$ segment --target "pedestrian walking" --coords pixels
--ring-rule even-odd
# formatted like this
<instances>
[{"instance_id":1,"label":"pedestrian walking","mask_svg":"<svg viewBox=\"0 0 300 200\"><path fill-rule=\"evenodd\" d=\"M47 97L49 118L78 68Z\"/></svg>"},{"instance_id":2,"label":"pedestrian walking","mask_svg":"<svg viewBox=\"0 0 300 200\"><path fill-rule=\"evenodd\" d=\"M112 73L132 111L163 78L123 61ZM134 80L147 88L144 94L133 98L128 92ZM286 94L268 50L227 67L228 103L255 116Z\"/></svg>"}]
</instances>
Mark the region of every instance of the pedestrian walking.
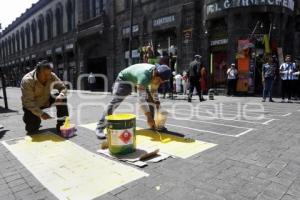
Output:
<instances>
[{"instance_id":1,"label":"pedestrian walking","mask_svg":"<svg viewBox=\"0 0 300 200\"><path fill-rule=\"evenodd\" d=\"M200 81L200 86L202 94L207 94L207 72L206 67L202 64L201 63L201 67L200 74L201 72Z\"/></svg>"},{"instance_id":2,"label":"pedestrian walking","mask_svg":"<svg viewBox=\"0 0 300 200\"><path fill-rule=\"evenodd\" d=\"M183 71L182 83L183 89L183 94L186 95L187 94L188 86L188 79L187 72L185 71Z\"/></svg>"},{"instance_id":3,"label":"pedestrian walking","mask_svg":"<svg viewBox=\"0 0 300 200\"><path fill-rule=\"evenodd\" d=\"M285 102L285 98L287 95L288 99L288 103L292 103L291 99L292 91L292 85L294 76L293 75L296 69L296 67L295 63L292 63L291 60L291 55L286 55L285 60L286 61L282 64L281 65L279 69L282 82L282 86L281 90L282 96L282 101L280 102Z\"/></svg>"},{"instance_id":4,"label":"pedestrian walking","mask_svg":"<svg viewBox=\"0 0 300 200\"><path fill-rule=\"evenodd\" d=\"M238 72L236 68L234 63L233 62L230 66L230 67L227 71L227 95L230 96L235 95L236 91L236 85L238 74Z\"/></svg>"},{"instance_id":5,"label":"pedestrian walking","mask_svg":"<svg viewBox=\"0 0 300 200\"><path fill-rule=\"evenodd\" d=\"M88 77L88 83L90 91L94 91L96 82L96 78L94 74L91 72L90 73Z\"/></svg>"},{"instance_id":6,"label":"pedestrian walking","mask_svg":"<svg viewBox=\"0 0 300 200\"><path fill-rule=\"evenodd\" d=\"M22 95L21 99L24 113L23 120L25 124L25 129L29 135L37 132L40 126L41 120L48 120L52 118L49 114L43 111L43 109L48 108L52 105L56 105L57 113L57 123L56 127L57 133L60 133L60 126L62 126L64 122L65 117L69 115L68 112L68 108L66 102L66 96L67 88L59 78L52 72L53 68L53 64L45 60L38 63L33 71L29 72L22 78L21 85L21 89ZM57 94L51 95L52 89L56 89L60 92Z\"/></svg>"},{"instance_id":7,"label":"pedestrian walking","mask_svg":"<svg viewBox=\"0 0 300 200\"><path fill-rule=\"evenodd\" d=\"M197 93L199 97L200 102L205 100L202 95L201 92L199 81L200 81L200 69L201 61L200 63L201 56L199 55L195 55L194 57L194 61L191 62L189 68L187 72L190 86L189 87L189 91L188 102L190 102L192 101L192 97L194 89L195 87L197 91Z\"/></svg>"},{"instance_id":8,"label":"pedestrian walking","mask_svg":"<svg viewBox=\"0 0 300 200\"><path fill-rule=\"evenodd\" d=\"M102 116L101 116L96 129L96 135L99 139L103 139L106 137L103 131L106 127L105 118L107 115L111 115L114 111L127 96L131 94L133 87L137 86L138 100L144 113L147 118L147 123L150 128L155 128L154 114L155 106L157 110L160 106L160 102L158 98L157 90L160 85L166 81L171 77L171 71L169 67L165 65L161 65L157 64L155 65L143 63L144 64L138 64L132 65L125 69L120 72L114 84L113 91L113 97Z\"/></svg>"},{"instance_id":9,"label":"pedestrian walking","mask_svg":"<svg viewBox=\"0 0 300 200\"><path fill-rule=\"evenodd\" d=\"M265 102L268 95L269 97L269 102L274 102L272 98L272 91L273 83L275 75L275 66L272 61L272 57L270 56L269 55L266 59L266 63L264 65L263 63L262 72L262 81L264 89L263 90L263 98L262 102Z\"/></svg>"},{"instance_id":10,"label":"pedestrian walking","mask_svg":"<svg viewBox=\"0 0 300 200\"><path fill-rule=\"evenodd\" d=\"M182 77L180 73L179 73L174 76L176 88L176 93L178 93L176 94L181 93L182 81Z\"/></svg>"}]
</instances>

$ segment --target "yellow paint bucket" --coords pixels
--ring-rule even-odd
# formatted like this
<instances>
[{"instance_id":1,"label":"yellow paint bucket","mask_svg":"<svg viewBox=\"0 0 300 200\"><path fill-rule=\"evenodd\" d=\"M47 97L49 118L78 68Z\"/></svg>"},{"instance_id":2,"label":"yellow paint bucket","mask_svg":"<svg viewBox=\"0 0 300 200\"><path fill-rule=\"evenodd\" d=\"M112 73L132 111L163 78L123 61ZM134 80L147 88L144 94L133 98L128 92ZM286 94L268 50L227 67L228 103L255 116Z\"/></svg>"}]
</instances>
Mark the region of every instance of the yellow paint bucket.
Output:
<instances>
[{"instance_id":1,"label":"yellow paint bucket","mask_svg":"<svg viewBox=\"0 0 300 200\"><path fill-rule=\"evenodd\" d=\"M109 151L113 154L118 155L122 155L130 153L135 151L136 147L136 134L135 136L136 128L136 116L132 114L116 114L112 115L106 116L107 126L107 136Z\"/></svg>"}]
</instances>

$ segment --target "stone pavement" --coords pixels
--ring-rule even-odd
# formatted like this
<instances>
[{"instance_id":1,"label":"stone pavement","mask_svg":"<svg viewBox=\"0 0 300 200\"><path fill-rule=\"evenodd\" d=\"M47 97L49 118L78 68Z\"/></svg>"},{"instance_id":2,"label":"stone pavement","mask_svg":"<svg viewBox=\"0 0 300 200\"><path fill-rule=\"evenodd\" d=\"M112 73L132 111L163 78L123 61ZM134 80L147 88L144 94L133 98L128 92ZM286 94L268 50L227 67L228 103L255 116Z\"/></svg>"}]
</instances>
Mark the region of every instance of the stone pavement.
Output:
<instances>
[{"instance_id":1,"label":"stone pavement","mask_svg":"<svg viewBox=\"0 0 300 200\"><path fill-rule=\"evenodd\" d=\"M261 103L261 98L251 97L230 97L216 96L216 101L207 101L200 104L195 98L192 103L187 105L181 96L174 100L167 99L161 100L171 114L166 126L171 130L195 139L214 143L219 145L186 159L171 158L159 163L151 164L142 170L151 175L121 187L98 198L105 200L160 199L164 200L171 199L219 200L223 199L232 200L300 200L300 101L291 104L283 103ZM57 199L49 191L0 143L0 200L21 199L33 200L38 199ZM78 125L96 122L102 111L101 103L106 104L111 97L100 93L78 92L72 92L69 99L71 114L71 120ZM4 125L4 129L0 130L0 141L25 136L20 99L20 90L16 88L7 88L8 100L10 111L5 111L0 108L0 124ZM78 135L70 140L90 151L95 152L99 147L99 141L90 130L78 127ZM55 121L42 122L42 129L50 129L55 127ZM138 126L145 127L145 121L139 121ZM134 96L127 99L129 103L134 102ZM2 108L4 102L0 101L0 105ZM264 110L254 110L262 107ZM127 109L121 106L121 110Z\"/></svg>"}]
</instances>

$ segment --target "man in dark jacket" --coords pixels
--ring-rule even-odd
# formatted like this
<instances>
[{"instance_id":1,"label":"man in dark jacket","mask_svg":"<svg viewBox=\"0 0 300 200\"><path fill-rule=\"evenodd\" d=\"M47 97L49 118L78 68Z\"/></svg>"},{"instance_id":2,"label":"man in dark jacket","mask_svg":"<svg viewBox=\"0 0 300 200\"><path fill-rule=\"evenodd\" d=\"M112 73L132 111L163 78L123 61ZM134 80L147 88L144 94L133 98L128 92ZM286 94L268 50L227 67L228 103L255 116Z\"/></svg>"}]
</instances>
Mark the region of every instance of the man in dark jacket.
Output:
<instances>
[{"instance_id":1,"label":"man in dark jacket","mask_svg":"<svg viewBox=\"0 0 300 200\"><path fill-rule=\"evenodd\" d=\"M196 55L194 56L195 60L191 62L189 68L187 72L188 74L190 86L189 89L188 102L191 102L194 89L196 86L196 88L199 98L200 101L205 101L205 100L202 95L200 85L200 73L201 75L200 69L201 63L200 61L201 57L200 55Z\"/></svg>"}]
</instances>

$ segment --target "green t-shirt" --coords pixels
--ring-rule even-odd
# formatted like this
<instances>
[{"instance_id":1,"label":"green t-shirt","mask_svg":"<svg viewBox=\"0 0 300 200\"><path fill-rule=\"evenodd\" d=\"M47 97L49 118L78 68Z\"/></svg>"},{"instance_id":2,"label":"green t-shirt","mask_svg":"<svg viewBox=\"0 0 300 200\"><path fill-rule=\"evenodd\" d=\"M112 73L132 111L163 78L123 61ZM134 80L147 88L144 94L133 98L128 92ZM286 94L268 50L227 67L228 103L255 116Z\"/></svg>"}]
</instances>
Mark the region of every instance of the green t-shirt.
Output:
<instances>
[{"instance_id":1,"label":"green t-shirt","mask_svg":"<svg viewBox=\"0 0 300 200\"><path fill-rule=\"evenodd\" d=\"M148 87L151 83L152 76L155 65L143 63L142 64L138 64L132 65L125 69L120 72L118 76L121 80L126 81L132 82L135 85L141 85L145 87Z\"/></svg>"}]
</instances>

